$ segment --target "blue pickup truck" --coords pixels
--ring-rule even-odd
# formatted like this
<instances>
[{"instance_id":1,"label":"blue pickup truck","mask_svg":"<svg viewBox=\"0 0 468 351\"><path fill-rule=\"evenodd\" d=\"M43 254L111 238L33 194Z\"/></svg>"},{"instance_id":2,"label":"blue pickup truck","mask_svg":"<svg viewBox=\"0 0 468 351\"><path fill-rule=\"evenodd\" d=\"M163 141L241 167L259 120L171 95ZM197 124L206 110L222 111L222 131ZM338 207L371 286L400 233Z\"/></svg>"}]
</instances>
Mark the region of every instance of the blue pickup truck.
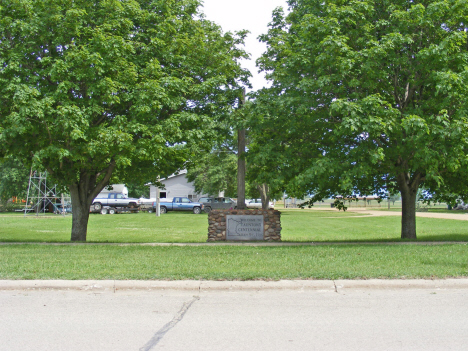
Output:
<instances>
[{"instance_id":1,"label":"blue pickup truck","mask_svg":"<svg viewBox=\"0 0 468 351\"><path fill-rule=\"evenodd\" d=\"M203 204L197 202L193 202L189 199L185 197L174 197L171 202L170 199L161 199L160 204L160 214L166 213L169 211L193 211L194 214L200 214L204 208ZM153 205L154 209L156 206L156 202L154 202Z\"/></svg>"}]
</instances>

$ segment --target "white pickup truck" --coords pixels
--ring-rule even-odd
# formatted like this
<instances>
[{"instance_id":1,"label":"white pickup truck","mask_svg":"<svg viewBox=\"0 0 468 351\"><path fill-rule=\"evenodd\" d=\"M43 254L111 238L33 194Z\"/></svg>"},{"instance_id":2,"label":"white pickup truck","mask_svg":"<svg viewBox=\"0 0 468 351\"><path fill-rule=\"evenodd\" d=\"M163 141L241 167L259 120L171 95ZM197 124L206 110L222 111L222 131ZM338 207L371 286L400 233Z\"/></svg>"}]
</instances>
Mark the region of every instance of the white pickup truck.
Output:
<instances>
[{"instance_id":1,"label":"white pickup truck","mask_svg":"<svg viewBox=\"0 0 468 351\"><path fill-rule=\"evenodd\" d=\"M135 210L135 211L139 209L140 204L140 200L135 198L129 198L121 193L107 193L100 195L94 199L91 207L97 212L101 211L103 207L107 206L115 208L127 208Z\"/></svg>"}]
</instances>

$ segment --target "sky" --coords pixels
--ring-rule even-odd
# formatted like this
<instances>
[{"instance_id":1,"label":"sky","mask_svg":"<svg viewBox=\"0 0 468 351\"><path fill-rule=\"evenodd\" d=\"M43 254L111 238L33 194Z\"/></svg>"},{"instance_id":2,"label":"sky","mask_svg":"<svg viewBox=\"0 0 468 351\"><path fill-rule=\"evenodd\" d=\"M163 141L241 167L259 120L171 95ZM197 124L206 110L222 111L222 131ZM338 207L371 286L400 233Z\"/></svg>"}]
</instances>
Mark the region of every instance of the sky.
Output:
<instances>
[{"instance_id":1,"label":"sky","mask_svg":"<svg viewBox=\"0 0 468 351\"><path fill-rule=\"evenodd\" d=\"M253 76L250 80L254 91L268 85L262 74L257 73L258 70L255 65L255 61L266 49L265 44L258 41L257 36L268 32L268 24L272 18L272 11L277 7L283 7L286 12L287 5L286 0L202 0L204 4L201 10L205 14L207 19L212 21L221 26L224 32L231 31L231 32L247 29L250 33L246 39L245 44L245 50L251 54L251 59L242 61L242 67L249 69Z\"/></svg>"}]
</instances>

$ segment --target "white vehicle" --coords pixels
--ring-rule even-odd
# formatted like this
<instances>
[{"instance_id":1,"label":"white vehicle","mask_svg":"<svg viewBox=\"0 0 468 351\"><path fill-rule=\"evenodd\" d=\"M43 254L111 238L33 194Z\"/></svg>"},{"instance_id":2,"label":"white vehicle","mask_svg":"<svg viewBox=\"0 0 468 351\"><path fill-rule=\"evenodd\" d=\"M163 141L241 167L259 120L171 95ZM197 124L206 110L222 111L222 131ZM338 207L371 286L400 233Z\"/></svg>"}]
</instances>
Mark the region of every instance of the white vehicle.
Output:
<instances>
[{"instance_id":1,"label":"white vehicle","mask_svg":"<svg viewBox=\"0 0 468 351\"><path fill-rule=\"evenodd\" d=\"M146 211L150 213L154 212L153 211L153 203L157 202L155 198L146 199L148 198L141 197L139 200L140 202L140 208L142 211Z\"/></svg>"},{"instance_id":2,"label":"white vehicle","mask_svg":"<svg viewBox=\"0 0 468 351\"><path fill-rule=\"evenodd\" d=\"M140 206L140 200L135 198L129 198L124 195L120 193L101 193L98 197L94 199L91 208L96 212L100 212L103 207L121 208L126 207L130 208L134 211L138 211Z\"/></svg>"},{"instance_id":3,"label":"white vehicle","mask_svg":"<svg viewBox=\"0 0 468 351\"><path fill-rule=\"evenodd\" d=\"M262 203L261 199L250 199L245 201L246 207L249 208L261 209L262 207ZM270 209L274 209L274 203L270 201L269 203L269 207Z\"/></svg>"},{"instance_id":4,"label":"white vehicle","mask_svg":"<svg viewBox=\"0 0 468 351\"><path fill-rule=\"evenodd\" d=\"M156 198L152 198L148 199L142 197L142 198L139 199L141 205L148 205L152 206L153 203L156 202Z\"/></svg>"}]
</instances>

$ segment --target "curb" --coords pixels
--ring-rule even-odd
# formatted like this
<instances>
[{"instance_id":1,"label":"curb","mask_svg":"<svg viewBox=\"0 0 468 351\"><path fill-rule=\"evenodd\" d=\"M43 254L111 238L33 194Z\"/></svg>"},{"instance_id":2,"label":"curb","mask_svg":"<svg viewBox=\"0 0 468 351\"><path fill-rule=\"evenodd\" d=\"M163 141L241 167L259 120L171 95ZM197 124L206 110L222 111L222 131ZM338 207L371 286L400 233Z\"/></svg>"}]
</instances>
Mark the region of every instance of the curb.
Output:
<instances>
[{"instance_id":1,"label":"curb","mask_svg":"<svg viewBox=\"0 0 468 351\"><path fill-rule=\"evenodd\" d=\"M290 280L268 281L193 281L189 280L175 281L143 281L121 280L78 280L74 281L66 280L0 280L0 291L11 290L67 290L101 292L110 292L134 290L146 291L177 290L199 292L219 291L272 290L311 290L337 292L348 289L391 290L424 289L436 290L453 289L468 289L468 279L452 279L430 280L419 279L403 280L382 280L378 279L366 280Z\"/></svg>"}]
</instances>

